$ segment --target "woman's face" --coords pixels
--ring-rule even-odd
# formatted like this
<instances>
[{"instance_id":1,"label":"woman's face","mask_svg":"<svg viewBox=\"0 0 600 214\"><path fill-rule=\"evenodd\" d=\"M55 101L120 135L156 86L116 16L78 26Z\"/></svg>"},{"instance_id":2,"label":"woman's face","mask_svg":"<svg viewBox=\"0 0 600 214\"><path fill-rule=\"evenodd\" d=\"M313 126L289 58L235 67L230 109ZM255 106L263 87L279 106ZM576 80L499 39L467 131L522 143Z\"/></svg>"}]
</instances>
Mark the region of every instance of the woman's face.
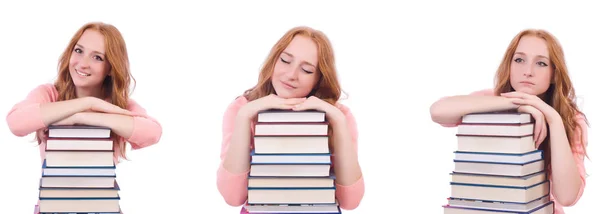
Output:
<instances>
[{"instance_id":1,"label":"woman's face","mask_svg":"<svg viewBox=\"0 0 600 214\"><path fill-rule=\"evenodd\" d=\"M534 95L540 95L546 92L552 82L553 75L553 71L546 42L541 38L533 36L525 36L520 39L510 66L510 85L517 91Z\"/></svg>"},{"instance_id":2,"label":"woman's face","mask_svg":"<svg viewBox=\"0 0 600 214\"><path fill-rule=\"evenodd\" d=\"M73 81L75 86L79 89L83 89L88 90L100 87L105 78L108 74L110 70L110 66L106 60L104 38L102 34L95 30L86 30L80 38L72 51L69 63L69 72Z\"/></svg>"},{"instance_id":3,"label":"woman's face","mask_svg":"<svg viewBox=\"0 0 600 214\"><path fill-rule=\"evenodd\" d=\"M308 96L316 85L320 77L317 67L318 63L318 53L317 44L311 39L305 36L295 36L289 45L284 50L275 64L274 71L271 82L278 96L285 98L298 98Z\"/></svg>"}]
</instances>

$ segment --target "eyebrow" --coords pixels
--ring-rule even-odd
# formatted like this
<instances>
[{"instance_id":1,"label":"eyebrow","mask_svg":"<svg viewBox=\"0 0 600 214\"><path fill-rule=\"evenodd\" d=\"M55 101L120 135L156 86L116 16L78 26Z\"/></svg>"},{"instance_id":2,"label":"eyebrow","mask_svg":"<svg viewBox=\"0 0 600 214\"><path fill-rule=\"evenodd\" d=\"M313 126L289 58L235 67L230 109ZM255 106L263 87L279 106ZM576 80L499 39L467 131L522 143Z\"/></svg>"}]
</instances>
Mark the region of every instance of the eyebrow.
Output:
<instances>
[{"instance_id":1,"label":"eyebrow","mask_svg":"<svg viewBox=\"0 0 600 214\"><path fill-rule=\"evenodd\" d=\"M105 55L104 53L97 51L93 51L93 52L98 54ZM75 45L81 48L85 49L85 47L79 44L77 44Z\"/></svg>"},{"instance_id":2,"label":"eyebrow","mask_svg":"<svg viewBox=\"0 0 600 214\"><path fill-rule=\"evenodd\" d=\"M305 61L302 61L305 63L316 68L318 66L316 66L309 62ZM292 54L285 51L283 51L283 53L292 57L294 57L294 55L292 55Z\"/></svg>"},{"instance_id":3,"label":"eyebrow","mask_svg":"<svg viewBox=\"0 0 600 214\"><path fill-rule=\"evenodd\" d=\"M550 59L546 56L542 55L537 55L537 57L539 57L544 58L549 60ZM515 54L527 55L525 53L521 52L515 52Z\"/></svg>"}]
</instances>

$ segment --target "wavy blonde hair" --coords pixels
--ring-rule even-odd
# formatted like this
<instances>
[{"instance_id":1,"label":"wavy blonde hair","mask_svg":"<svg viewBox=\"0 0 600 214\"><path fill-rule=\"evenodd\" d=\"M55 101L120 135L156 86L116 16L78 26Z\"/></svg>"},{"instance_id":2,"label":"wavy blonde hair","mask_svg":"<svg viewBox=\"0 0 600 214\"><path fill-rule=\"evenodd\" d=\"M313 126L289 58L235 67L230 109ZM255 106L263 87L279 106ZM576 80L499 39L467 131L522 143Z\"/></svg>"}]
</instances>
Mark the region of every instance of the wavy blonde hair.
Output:
<instances>
[{"instance_id":1,"label":"wavy blonde hair","mask_svg":"<svg viewBox=\"0 0 600 214\"><path fill-rule=\"evenodd\" d=\"M553 71L553 81L543 96L543 100L557 111L560 115L564 124L566 133L569 140L569 145L573 148L575 132L576 129L582 129L576 120L577 114L581 114L587 123L585 116L579 109L576 103L576 96L574 88L568 73L563 50L557 39L547 31L532 29L527 29L522 31L513 38L508 47L504 55L501 63L496 73L494 93L497 95L507 92L515 91L510 82L510 66L520 40L525 36L533 36L545 40L549 53L550 61ZM551 159L550 147L548 136L539 147L544 151L544 158L547 170L550 170L549 166ZM585 156L587 156L586 145L581 145ZM583 144L584 137L582 134L580 141Z\"/></svg>"},{"instance_id":2,"label":"wavy blonde hair","mask_svg":"<svg viewBox=\"0 0 600 214\"><path fill-rule=\"evenodd\" d=\"M58 92L58 97L57 101L63 101L77 98L75 86L69 71L69 63L71 56L78 41L86 30L95 30L104 36L106 60L110 69L109 74L103 81L101 90L104 97L109 98L111 103L124 109L127 108L130 92L130 85L135 86L135 78L131 75L129 67L129 62L126 44L122 35L118 29L112 25L100 22L91 22L82 26L74 35L60 57L58 65L58 76L54 84ZM126 159L126 146L125 139L113 133L111 135L115 149L119 149L122 158ZM37 131L36 138L39 144L46 140L46 134L42 131Z\"/></svg>"}]
</instances>

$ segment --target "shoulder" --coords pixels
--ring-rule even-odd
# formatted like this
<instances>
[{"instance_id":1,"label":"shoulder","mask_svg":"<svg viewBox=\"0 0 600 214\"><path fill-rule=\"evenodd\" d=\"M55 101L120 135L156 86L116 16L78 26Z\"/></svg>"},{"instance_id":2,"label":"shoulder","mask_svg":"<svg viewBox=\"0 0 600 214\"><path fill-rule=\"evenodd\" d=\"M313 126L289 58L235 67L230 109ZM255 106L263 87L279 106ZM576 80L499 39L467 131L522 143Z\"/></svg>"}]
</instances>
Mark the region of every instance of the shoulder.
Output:
<instances>
[{"instance_id":1,"label":"shoulder","mask_svg":"<svg viewBox=\"0 0 600 214\"><path fill-rule=\"evenodd\" d=\"M230 106L239 108L240 107L248 103L249 102L246 98L245 96L239 96L235 98L230 104Z\"/></svg>"},{"instance_id":2,"label":"shoulder","mask_svg":"<svg viewBox=\"0 0 600 214\"><path fill-rule=\"evenodd\" d=\"M578 112L575 116L575 121L577 125L574 131L574 135L571 140L573 141L571 145L574 153L585 154L585 152L582 147L587 147L588 145L588 127L587 120L583 114L579 113Z\"/></svg>"},{"instance_id":3,"label":"shoulder","mask_svg":"<svg viewBox=\"0 0 600 214\"><path fill-rule=\"evenodd\" d=\"M575 116L576 123L577 122L579 123L587 126L586 120L585 116L581 113L577 113Z\"/></svg>"},{"instance_id":4,"label":"shoulder","mask_svg":"<svg viewBox=\"0 0 600 214\"><path fill-rule=\"evenodd\" d=\"M134 101L136 100L132 98L129 98L127 101L127 109L131 110L132 109L136 108L141 107L138 103L139 102Z\"/></svg>"},{"instance_id":5,"label":"shoulder","mask_svg":"<svg viewBox=\"0 0 600 214\"><path fill-rule=\"evenodd\" d=\"M337 104L336 102L336 107L345 115L346 121L349 128L350 133L354 142L356 143L358 138L358 128L356 119L352 113L350 109L350 108L345 105L338 102Z\"/></svg>"},{"instance_id":6,"label":"shoulder","mask_svg":"<svg viewBox=\"0 0 600 214\"><path fill-rule=\"evenodd\" d=\"M588 126L586 117L582 114L581 113L577 113L575 116L575 121L579 127L578 127L582 133L582 134L587 135L587 128Z\"/></svg>"},{"instance_id":7,"label":"shoulder","mask_svg":"<svg viewBox=\"0 0 600 214\"><path fill-rule=\"evenodd\" d=\"M239 109L243 106L248 103L248 101L245 96L239 96L229 103L227 109L225 113L228 114L236 114Z\"/></svg>"},{"instance_id":8,"label":"shoulder","mask_svg":"<svg viewBox=\"0 0 600 214\"><path fill-rule=\"evenodd\" d=\"M53 84L49 83L45 83L47 84L43 84L39 85L32 90L29 94L30 98L47 100L47 101L51 102L55 102L58 98L58 92L56 88Z\"/></svg>"},{"instance_id":9,"label":"shoulder","mask_svg":"<svg viewBox=\"0 0 600 214\"><path fill-rule=\"evenodd\" d=\"M337 104L336 102L336 107L342 112L349 121L355 122L355 118L350 108L347 106L338 102Z\"/></svg>"},{"instance_id":10,"label":"shoulder","mask_svg":"<svg viewBox=\"0 0 600 214\"><path fill-rule=\"evenodd\" d=\"M475 91L471 93L470 94L470 95L487 96L494 96L494 90L492 89L484 89L482 90Z\"/></svg>"}]
</instances>

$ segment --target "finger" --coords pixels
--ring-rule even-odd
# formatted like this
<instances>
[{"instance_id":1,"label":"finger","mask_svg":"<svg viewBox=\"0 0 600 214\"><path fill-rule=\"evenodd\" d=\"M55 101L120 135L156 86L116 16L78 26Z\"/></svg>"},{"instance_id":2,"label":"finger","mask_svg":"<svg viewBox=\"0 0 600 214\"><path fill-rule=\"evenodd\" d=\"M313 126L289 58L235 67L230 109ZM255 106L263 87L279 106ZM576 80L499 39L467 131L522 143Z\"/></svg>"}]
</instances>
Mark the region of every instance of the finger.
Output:
<instances>
[{"instance_id":1,"label":"finger","mask_svg":"<svg viewBox=\"0 0 600 214\"><path fill-rule=\"evenodd\" d=\"M126 110L122 110L121 112L120 110L120 114L126 115L130 115L129 116L134 114L130 111Z\"/></svg>"},{"instance_id":2,"label":"finger","mask_svg":"<svg viewBox=\"0 0 600 214\"><path fill-rule=\"evenodd\" d=\"M297 111L302 111L306 109L305 105L306 106L307 105L299 104L298 105L294 105L292 108L292 110Z\"/></svg>"},{"instance_id":3,"label":"finger","mask_svg":"<svg viewBox=\"0 0 600 214\"><path fill-rule=\"evenodd\" d=\"M513 104L522 105L529 105L529 101L521 98L515 98L517 99L513 99L511 100Z\"/></svg>"},{"instance_id":4,"label":"finger","mask_svg":"<svg viewBox=\"0 0 600 214\"><path fill-rule=\"evenodd\" d=\"M290 99L285 99L284 103L287 104L291 105L295 105L303 102L306 101L306 98L288 98Z\"/></svg>"},{"instance_id":5,"label":"finger","mask_svg":"<svg viewBox=\"0 0 600 214\"><path fill-rule=\"evenodd\" d=\"M539 139L541 131L541 127L540 127L538 122L535 123L534 134L534 141L537 143Z\"/></svg>"},{"instance_id":6,"label":"finger","mask_svg":"<svg viewBox=\"0 0 600 214\"><path fill-rule=\"evenodd\" d=\"M297 111L302 111L312 109L314 108L310 105L302 104L297 104L299 105L295 105L292 109L292 110Z\"/></svg>"},{"instance_id":7,"label":"finger","mask_svg":"<svg viewBox=\"0 0 600 214\"><path fill-rule=\"evenodd\" d=\"M541 120L542 128L538 142L536 145L536 148L540 146L538 145L542 145L541 144L545 139L547 135L547 131L545 125L545 121L542 117L542 119L539 120Z\"/></svg>"},{"instance_id":8,"label":"finger","mask_svg":"<svg viewBox=\"0 0 600 214\"><path fill-rule=\"evenodd\" d=\"M276 108L281 109L287 110L291 109L296 105L291 105L287 104L283 103L285 104L281 104L276 107Z\"/></svg>"},{"instance_id":9,"label":"finger","mask_svg":"<svg viewBox=\"0 0 600 214\"><path fill-rule=\"evenodd\" d=\"M510 98L514 98L529 99L530 97L530 95L525 93L514 91L516 92L501 93L500 95L504 97Z\"/></svg>"},{"instance_id":10,"label":"finger","mask_svg":"<svg viewBox=\"0 0 600 214\"><path fill-rule=\"evenodd\" d=\"M547 127L546 126L546 122L544 118L543 123L543 127L542 131L543 135L542 141L543 140L547 137L548 131Z\"/></svg>"},{"instance_id":11,"label":"finger","mask_svg":"<svg viewBox=\"0 0 600 214\"><path fill-rule=\"evenodd\" d=\"M519 93L515 92L508 92L504 93L500 93L500 96L513 98L517 98L521 96Z\"/></svg>"}]
</instances>

